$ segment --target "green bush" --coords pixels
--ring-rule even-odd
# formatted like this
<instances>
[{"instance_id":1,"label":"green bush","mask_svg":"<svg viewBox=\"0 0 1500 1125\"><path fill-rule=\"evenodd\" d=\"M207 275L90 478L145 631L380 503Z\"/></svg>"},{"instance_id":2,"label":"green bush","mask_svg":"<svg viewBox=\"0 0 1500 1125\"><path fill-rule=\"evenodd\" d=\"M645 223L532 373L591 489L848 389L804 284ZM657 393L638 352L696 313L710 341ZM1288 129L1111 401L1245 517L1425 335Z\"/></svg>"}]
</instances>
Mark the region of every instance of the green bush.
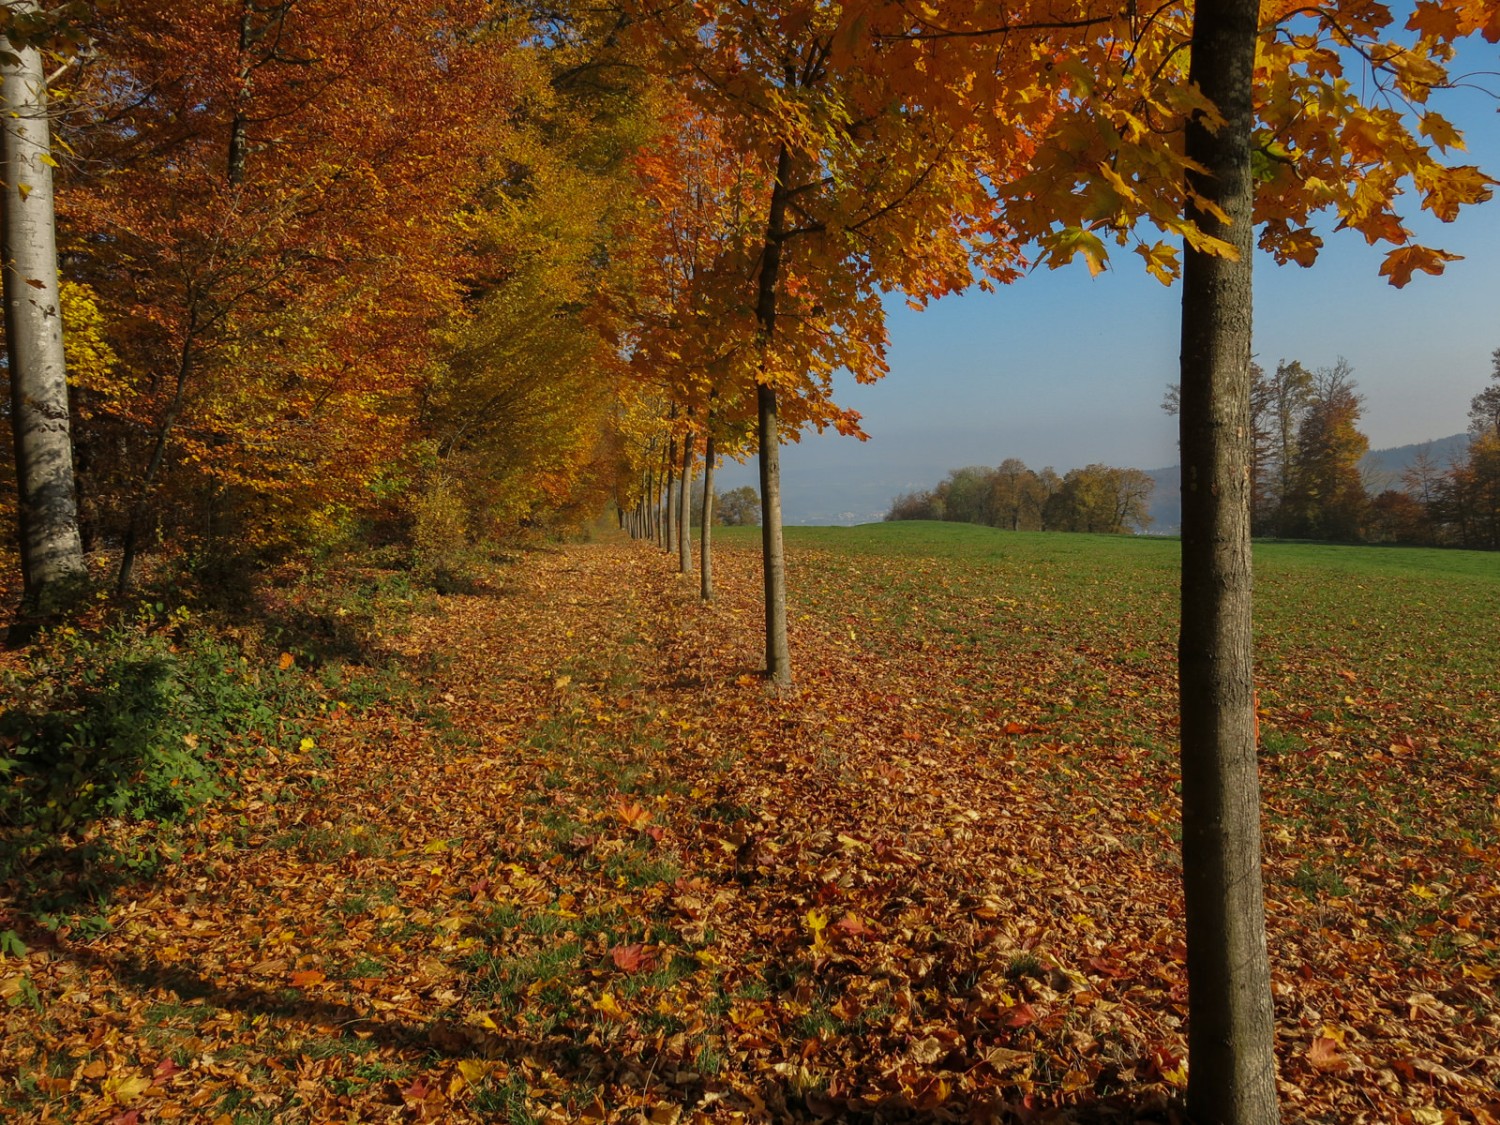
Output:
<instances>
[{"instance_id":1,"label":"green bush","mask_svg":"<svg viewBox=\"0 0 1500 1125\"><path fill-rule=\"evenodd\" d=\"M313 700L296 673L272 665L259 666L234 645L193 623L185 608L166 614L157 606L144 608L136 618L92 634L65 627L46 636L34 647L21 671L8 677L4 687L10 704L0 716L0 822L57 833L103 817L150 821L177 817L222 793L225 757L265 743L294 742L302 732L289 729L282 716L308 713Z\"/></svg>"}]
</instances>

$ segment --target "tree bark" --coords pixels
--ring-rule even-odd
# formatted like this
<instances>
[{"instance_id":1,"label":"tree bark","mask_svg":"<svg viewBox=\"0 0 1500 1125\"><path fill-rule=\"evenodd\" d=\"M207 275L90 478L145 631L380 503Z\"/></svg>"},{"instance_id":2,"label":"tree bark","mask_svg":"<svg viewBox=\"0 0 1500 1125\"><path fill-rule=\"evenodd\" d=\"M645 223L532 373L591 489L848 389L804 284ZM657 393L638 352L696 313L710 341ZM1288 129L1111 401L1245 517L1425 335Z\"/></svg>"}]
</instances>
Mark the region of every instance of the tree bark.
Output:
<instances>
[{"instance_id":1,"label":"tree bark","mask_svg":"<svg viewBox=\"0 0 1500 1125\"><path fill-rule=\"evenodd\" d=\"M712 530L714 514L714 474L716 453L712 422L710 417L706 441L704 468L704 492L702 504L700 550L700 596L704 602L714 601L714 590L712 566Z\"/></svg>"},{"instance_id":2,"label":"tree bark","mask_svg":"<svg viewBox=\"0 0 1500 1125\"><path fill-rule=\"evenodd\" d=\"M248 118L247 107L251 96L252 68L249 58L249 52L254 42L253 25L253 0L242 0L238 42L240 66L236 109L231 124L226 176L231 186L241 186L245 182L248 148Z\"/></svg>"},{"instance_id":3,"label":"tree bark","mask_svg":"<svg viewBox=\"0 0 1500 1125\"><path fill-rule=\"evenodd\" d=\"M62 328L46 81L40 51L0 40L0 49L14 60L0 68L0 92L4 109L0 206L3 211L3 290L11 388L11 411L18 490L18 524L26 606L43 613L62 607L78 595L85 573L79 528ZM8 0L5 6L22 15L39 10L35 0Z\"/></svg>"},{"instance_id":4,"label":"tree bark","mask_svg":"<svg viewBox=\"0 0 1500 1125\"><path fill-rule=\"evenodd\" d=\"M792 679L787 632L785 570L781 510L778 415L776 390L768 381L757 383L759 466L761 493L766 675L773 683L788 684ZM766 348L774 338L791 163L790 152L784 143L778 153L776 176L772 190L766 238L760 267L756 313Z\"/></svg>"},{"instance_id":5,"label":"tree bark","mask_svg":"<svg viewBox=\"0 0 1500 1125\"><path fill-rule=\"evenodd\" d=\"M1190 77L1216 105L1227 121L1216 133L1196 119L1187 127L1187 155L1206 171L1189 177L1189 188L1219 205L1232 221L1228 225L1189 205L1187 218L1238 248L1238 260L1186 251L1183 289L1180 428L1183 475L1181 618L1179 645L1184 880L1189 974L1189 1117L1199 1125L1272 1125L1279 1121L1272 1001L1264 916L1253 680L1250 509L1250 387L1253 237L1252 84L1258 17L1257 0L1200 0L1195 13Z\"/></svg>"},{"instance_id":6,"label":"tree bark","mask_svg":"<svg viewBox=\"0 0 1500 1125\"><path fill-rule=\"evenodd\" d=\"M674 482L676 474L677 446L675 437L669 440L666 464L666 485L664 507L664 534L662 544L663 549L672 553L676 546L676 509L674 489Z\"/></svg>"},{"instance_id":7,"label":"tree bark","mask_svg":"<svg viewBox=\"0 0 1500 1125\"><path fill-rule=\"evenodd\" d=\"M692 570L690 503L690 484L693 458L694 436L690 430L684 436L677 513L679 570L681 574L690 574Z\"/></svg>"}]
</instances>

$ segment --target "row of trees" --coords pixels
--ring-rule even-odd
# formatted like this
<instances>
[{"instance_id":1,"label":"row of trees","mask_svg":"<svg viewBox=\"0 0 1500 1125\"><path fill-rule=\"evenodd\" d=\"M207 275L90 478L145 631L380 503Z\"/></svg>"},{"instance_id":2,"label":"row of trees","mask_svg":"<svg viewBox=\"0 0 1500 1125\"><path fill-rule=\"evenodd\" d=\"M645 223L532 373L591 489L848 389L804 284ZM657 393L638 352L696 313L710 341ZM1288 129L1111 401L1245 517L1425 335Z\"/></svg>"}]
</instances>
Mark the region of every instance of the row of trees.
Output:
<instances>
[{"instance_id":1,"label":"row of trees","mask_svg":"<svg viewBox=\"0 0 1500 1125\"><path fill-rule=\"evenodd\" d=\"M1319 212L1391 248L1382 271L1398 285L1452 257L1413 243L1393 207L1409 178L1439 218L1489 196L1489 178L1443 159L1458 133L1435 111L1401 115L1387 102L1426 105L1458 36L1500 36L1483 3L1430 0L1397 30L1387 9L1355 0L1314 7L1222 0L1151 8L1022 0L1004 7L907 5L889 0L678 5L629 0L592 6L337 0L116 0L105 20L79 2L43 12L33 0L2 2L8 121L44 122L58 101L50 76L72 72L56 150L38 135L7 142L6 304L28 593L43 601L45 546L77 573L83 541L116 549L122 586L142 549L283 553L403 523L418 541L533 523L613 499L634 525L664 505L686 532L684 481L724 453L760 456L768 677L791 681L779 500L779 443L806 425L859 431L830 395L835 369L873 380L884 371L883 295L898 290L916 304L975 283L1009 283L1039 262L1104 268L1112 248L1133 250L1156 277L1183 280L1183 815L1190 988L1190 1114L1207 1123L1277 1119L1271 1007L1260 897L1248 566L1249 280L1254 237L1281 260L1313 261ZM72 402L46 398L11 317L59 318L96 345L73 360ZM73 292L53 298L53 267L23 264L18 242L43 225L40 165L59 164L62 265ZM74 419L79 488L54 455Z\"/></svg>"},{"instance_id":2,"label":"row of trees","mask_svg":"<svg viewBox=\"0 0 1500 1125\"><path fill-rule=\"evenodd\" d=\"M1075 531L1113 534L1144 531L1152 521L1148 506L1155 481L1143 471L1094 464L1059 475L1050 467L1035 472L1018 459L1008 458L995 468L976 466L953 470L934 489L903 494L894 500L885 520L948 520L1016 530Z\"/></svg>"}]
</instances>

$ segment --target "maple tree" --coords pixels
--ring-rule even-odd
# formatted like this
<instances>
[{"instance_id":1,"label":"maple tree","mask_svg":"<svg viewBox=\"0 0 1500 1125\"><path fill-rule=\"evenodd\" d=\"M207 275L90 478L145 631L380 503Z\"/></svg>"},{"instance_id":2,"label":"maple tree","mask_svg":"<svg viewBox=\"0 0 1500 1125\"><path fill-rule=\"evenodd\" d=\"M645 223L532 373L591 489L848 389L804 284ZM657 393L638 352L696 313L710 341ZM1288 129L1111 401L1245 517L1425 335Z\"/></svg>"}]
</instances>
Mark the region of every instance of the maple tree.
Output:
<instances>
[{"instance_id":1,"label":"maple tree","mask_svg":"<svg viewBox=\"0 0 1500 1125\"><path fill-rule=\"evenodd\" d=\"M786 634L786 584L781 530L779 444L808 424L857 434L857 418L832 405L831 372L842 367L864 382L883 375L885 338L878 290L899 287L923 299L970 284L970 251L987 236L974 217L985 194L979 164L964 159L964 131L937 125L878 69L866 68L841 48L843 12L804 3L771 7L768 19L753 6L698 7L631 3L624 8L636 33L656 45L661 67L678 78L768 187L738 306L753 310L756 332L753 374L756 411L764 560L766 673L775 682L790 682L791 666Z\"/></svg>"}]
</instances>

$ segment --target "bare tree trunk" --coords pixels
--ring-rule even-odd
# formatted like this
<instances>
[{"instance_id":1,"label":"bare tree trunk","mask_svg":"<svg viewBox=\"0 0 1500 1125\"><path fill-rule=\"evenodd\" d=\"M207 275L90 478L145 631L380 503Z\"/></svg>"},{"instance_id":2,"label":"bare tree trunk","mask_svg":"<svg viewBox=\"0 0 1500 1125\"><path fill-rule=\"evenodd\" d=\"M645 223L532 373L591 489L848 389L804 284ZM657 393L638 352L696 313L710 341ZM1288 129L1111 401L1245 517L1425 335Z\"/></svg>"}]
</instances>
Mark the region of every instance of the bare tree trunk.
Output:
<instances>
[{"instance_id":1,"label":"bare tree trunk","mask_svg":"<svg viewBox=\"0 0 1500 1125\"><path fill-rule=\"evenodd\" d=\"M714 477L716 453L714 434L710 417L706 441L704 468L704 492L702 504L700 552L700 596L704 602L714 601L714 591L712 567L712 530L714 514Z\"/></svg>"},{"instance_id":2,"label":"bare tree trunk","mask_svg":"<svg viewBox=\"0 0 1500 1125\"><path fill-rule=\"evenodd\" d=\"M665 531L662 545L664 550L671 552L675 550L676 540L676 510L674 488L674 481L676 476L677 448L676 438L669 439L666 464L666 482L664 520Z\"/></svg>"},{"instance_id":3,"label":"bare tree trunk","mask_svg":"<svg viewBox=\"0 0 1500 1125\"><path fill-rule=\"evenodd\" d=\"M645 538L654 541L657 534L657 517L656 504L659 486L654 470L647 474L647 481L646 492L642 501L645 508Z\"/></svg>"},{"instance_id":4,"label":"bare tree trunk","mask_svg":"<svg viewBox=\"0 0 1500 1125\"><path fill-rule=\"evenodd\" d=\"M253 0L242 0L238 42L240 62L238 101L231 125L227 164L227 181L234 186L240 186L245 182L248 148L248 105L251 94L251 78L252 66L249 59L249 52L254 42L253 25Z\"/></svg>"},{"instance_id":5,"label":"bare tree trunk","mask_svg":"<svg viewBox=\"0 0 1500 1125\"><path fill-rule=\"evenodd\" d=\"M85 573L79 529L62 329L46 82L39 50L0 41L5 61L0 67L0 92L4 110L0 206L3 210L3 290L11 388L11 415L18 488L18 525L26 605L43 613L60 608L78 595ZM5 6L21 16L38 11L35 0L9 0Z\"/></svg>"},{"instance_id":6,"label":"bare tree trunk","mask_svg":"<svg viewBox=\"0 0 1500 1125\"><path fill-rule=\"evenodd\" d=\"M1191 77L1224 115L1226 124L1214 132L1195 119L1187 131L1187 155L1206 171L1189 177L1191 189L1221 207L1233 222L1227 224L1190 205L1186 216L1207 232L1236 245L1238 261L1186 250L1183 294L1180 427L1183 479L1181 626L1179 646L1184 873L1189 977L1189 1116L1199 1125L1274 1125L1278 1120L1273 1011L1265 931L1253 683L1250 500L1250 427L1253 197L1252 152L1252 77L1257 36L1258 0L1200 0L1195 12Z\"/></svg>"},{"instance_id":7,"label":"bare tree trunk","mask_svg":"<svg viewBox=\"0 0 1500 1125\"><path fill-rule=\"evenodd\" d=\"M146 517L150 510L151 495L165 462L172 432L184 406L186 390L194 365L194 341L198 332L198 319L195 311L190 317L180 355L173 396L164 412L155 436L151 455L142 477L138 493L132 505L122 546L122 555L116 579L116 592L122 595L129 590L133 580L133 570L145 530Z\"/></svg>"},{"instance_id":8,"label":"bare tree trunk","mask_svg":"<svg viewBox=\"0 0 1500 1125\"><path fill-rule=\"evenodd\" d=\"M766 675L773 683L790 684L792 677L787 634L785 569L781 511L778 414L775 388L764 381L757 385L759 468L761 489ZM774 338L791 160L788 148L783 144L779 150L758 283L757 318L767 348Z\"/></svg>"},{"instance_id":9,"label":"bare tree trunk","mask_svg":"<svg viewBox=\"0 0 1500 1125\"><path fill-rule=\"evenodd\" d=\"M689 430L684 436L677 513L679 573L690 574L692 570L690 485L693 459L694 435Z\"/></svg>"}]
</instances>

